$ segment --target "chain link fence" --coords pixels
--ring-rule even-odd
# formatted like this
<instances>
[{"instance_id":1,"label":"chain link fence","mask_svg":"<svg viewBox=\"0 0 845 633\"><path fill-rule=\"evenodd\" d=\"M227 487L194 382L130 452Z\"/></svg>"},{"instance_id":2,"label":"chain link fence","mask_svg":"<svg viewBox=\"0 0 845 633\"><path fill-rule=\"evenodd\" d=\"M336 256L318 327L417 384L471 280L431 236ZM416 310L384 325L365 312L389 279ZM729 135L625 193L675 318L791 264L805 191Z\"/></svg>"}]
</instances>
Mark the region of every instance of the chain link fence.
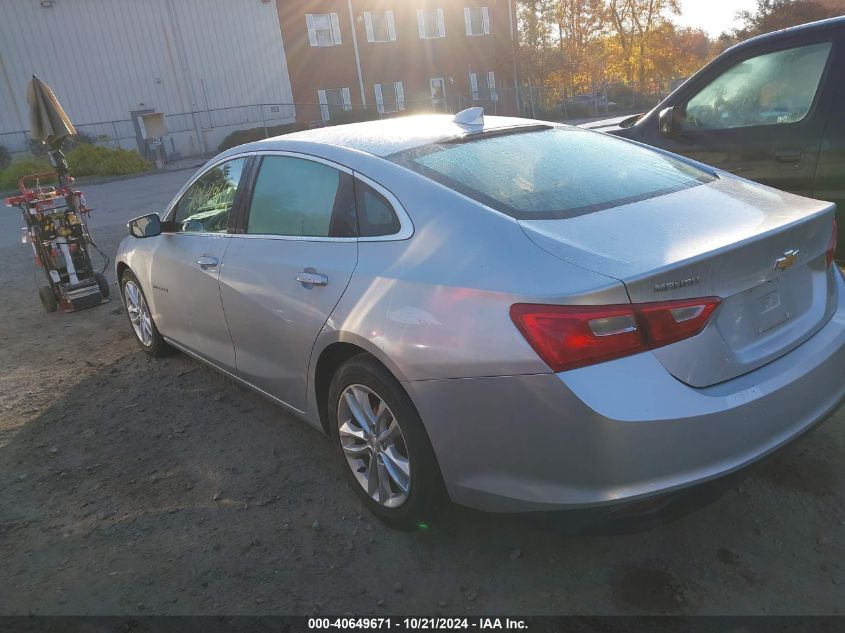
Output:
<instances>
[{"instance_id":1,"label":"chain link fence","mask_svg":"<svg viewBox=\"0 0 845 633\"><path fill-rule=\"evenodd\" d=\"M378 104L371 104L366 108L354 104L298 103L257 104L225 108L209 109L165 115L167 135L163 140L163 154L169 161L186 157L214 155L222 148L295 130L390 117L413 113L428 112L450 113L468 107L478 105L485 107L485 111L492 114L501 112L504 101L501 96L495 95L482 99L455 93L449 97L399 100L387 99ZM159 147L143 138L139 112L134 120L130 118L118 120L76 124L76 129L86 142L113 148L135 149L144 157L154 160ZM28 130L0 133L0 144L15 158L22 158L41 149L30 141ZM504 108L508 114L516 114L516 106L512 103Z\"/></svg>"},{"instance_id":2,"label":"chain link fence","mask_svg":"<svg viewBox=\"0 0 845 633\"><path fill-rule=\"evenodd\" d=\"M519 94L520 115L545 120L576 122L580 121L621 116L645 112L650 110L663 100L669 93L682 83L684 79L677 79L644 91L639 91L624 83L610 84L598 86L593 90L576 92L553 86L523 86Z\"/></svg>"},{"instance_id":3,"label":"chain link fence","mask_svg":"<svg viewBox=\"0 0 845 633\"><path fill-rule=\"evenodd\" d=\"M516 115L545 120L573 122L645 111L653 107L668 93L668 89L642 93L622 84L613 84L590 92L573 94L559 88L546 86L523 86L516 89L501 86L494 92L467 94L455 91L433 97L390 99L365 107L348 103L292 103L256 104L225 108L208 109L164 115L168 134L162 141L162 146L143 138L139 112L132 118L110 121L77 124L76 128L85 141L112 148L134 149L147 159L154 160L161 154L168 161L197 156L210 156L227 147L296 130L419 113L454 113L469 107L483 106L486 114ZM23 158L42 149L31 144L28 130L0 133L0 143L13 158Z\"/></svg>"},{"instance_id":4,"label":"chain link fence","mask_svg":"<svg viewBox=\"0 0 845 633\"><path fill-rule=\"evenodd\" d=\"M263 129L282 124L292 124L295 120L295 104L257 104L227 108L208 109L184 113L166 114L164 118L168 134L164 140L164 154L172 159L213 154L226 136L237 131L254 127ZM112 148L134 149L148 158L156 152L156 146L143 138L140 115L147 112L138 112L135 119L130 118L110 121L75 124L76 129L85 141ZM36 144L31 143L29 131L23 130L0 134L0 144L16 159L39 149Z\"/></svg>"}]
</instances>

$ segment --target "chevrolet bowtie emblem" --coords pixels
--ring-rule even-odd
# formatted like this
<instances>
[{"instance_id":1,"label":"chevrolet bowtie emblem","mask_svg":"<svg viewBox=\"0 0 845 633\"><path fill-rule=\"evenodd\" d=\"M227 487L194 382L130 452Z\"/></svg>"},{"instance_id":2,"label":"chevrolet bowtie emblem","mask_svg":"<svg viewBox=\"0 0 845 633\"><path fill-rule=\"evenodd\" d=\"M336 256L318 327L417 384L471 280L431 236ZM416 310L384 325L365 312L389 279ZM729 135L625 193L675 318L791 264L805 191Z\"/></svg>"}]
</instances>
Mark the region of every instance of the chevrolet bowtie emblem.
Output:
<instances>
[{"instance_id":1,"label":"chevrolet bowtie emblem","mask_svg":"<svg viewBox=\"0 0 845 633\"><path fill-rule=\"evenodd\" d=\"M774 266L774 271L784 271L793 266L798 259L800 251L797 249L792 249L784 252L781 256L776 259Z\"/></svg>"}]
</instances>

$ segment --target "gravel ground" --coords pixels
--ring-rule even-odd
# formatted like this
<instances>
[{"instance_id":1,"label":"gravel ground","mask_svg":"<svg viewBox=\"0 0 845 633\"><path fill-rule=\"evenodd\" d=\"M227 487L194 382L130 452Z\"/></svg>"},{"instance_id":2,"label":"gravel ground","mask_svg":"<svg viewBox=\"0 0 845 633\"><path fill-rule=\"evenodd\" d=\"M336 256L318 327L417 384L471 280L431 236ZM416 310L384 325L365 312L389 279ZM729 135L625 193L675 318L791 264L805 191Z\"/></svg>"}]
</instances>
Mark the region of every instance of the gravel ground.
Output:
<instances>
[{"instance_id":1,"label":"gravel ground","mask_svg":"<svg viewBox=\"0 0 845 633\"><path fill-rule=\"evenodd\" d=\"M391 531L367 515L348 486L327 439L265 400L182 354L154 361L137 349L118 300L78 314L44 313L35 292L30 247L18 244L20 220L13 208L0 213L0 527L0 614L186 614L421 613L606 614L625 613L834 614L842 612L845 518L845 411L757 468L747 480L704 509L642 532L625 535L572 534L526 517L494 516L454 507L428 529L410 533ZM184 170L91 186L85 192L93 208L92 230L106 253L113 254L128 218L160 209L191 173Z\"/></svg>"}]
</instances>

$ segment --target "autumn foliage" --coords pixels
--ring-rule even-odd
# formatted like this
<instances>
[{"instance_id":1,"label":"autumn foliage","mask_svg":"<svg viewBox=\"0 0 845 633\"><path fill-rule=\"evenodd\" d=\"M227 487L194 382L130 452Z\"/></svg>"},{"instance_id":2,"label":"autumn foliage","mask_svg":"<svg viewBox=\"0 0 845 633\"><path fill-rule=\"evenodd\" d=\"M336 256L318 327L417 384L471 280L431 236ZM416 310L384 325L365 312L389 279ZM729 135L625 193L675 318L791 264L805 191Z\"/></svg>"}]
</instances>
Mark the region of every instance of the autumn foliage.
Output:
<instances>
[{"instance_id":1,"label":"autumn foliage","mask_svg":"<svg viewBox=\"0 0 845 633\"><path fill-rule=\"evenodd\" d=\"M673 87L673 80L689 76L731 44L755 35L779 28L845 13L845 0L758 0L757 11L737 14L742 26L712 38L703 30L679 27L675 21L683 9L680 0L518 0L520 31L520 61L523 80L526 84L553 91L561 99L577 94L598 92L608 85L624 85L637 94L665 93Z\"/></svg>"}]
</instances>

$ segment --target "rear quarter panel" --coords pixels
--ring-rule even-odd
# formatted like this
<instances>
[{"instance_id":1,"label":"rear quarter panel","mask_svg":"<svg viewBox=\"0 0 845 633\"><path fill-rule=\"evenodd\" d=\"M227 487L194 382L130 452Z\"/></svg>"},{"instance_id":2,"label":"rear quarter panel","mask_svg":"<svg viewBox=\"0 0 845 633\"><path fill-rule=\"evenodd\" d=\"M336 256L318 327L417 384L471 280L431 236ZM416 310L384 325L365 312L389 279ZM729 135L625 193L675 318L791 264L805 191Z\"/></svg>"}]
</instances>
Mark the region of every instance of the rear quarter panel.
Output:
<instances>
[{"instance_id":1,"label":"rear quarter panel","mask_svg":"<svg viewBox=\"0 0 845 633\"><path fill-rule=\"evenodd\" d=\"M405 241L359 242L359 261L349 286L319 338L313 358L332 341L357 339L366 341L401 381L551 372L513 326L508 308L515 302L571 303L613 303L628 302L622 283L566 263L535 246L523 233L517 222L392 163L372 164L366 175L391 190L403 205L414 223L414 235Z\"/></svg>"}]
</instances>

